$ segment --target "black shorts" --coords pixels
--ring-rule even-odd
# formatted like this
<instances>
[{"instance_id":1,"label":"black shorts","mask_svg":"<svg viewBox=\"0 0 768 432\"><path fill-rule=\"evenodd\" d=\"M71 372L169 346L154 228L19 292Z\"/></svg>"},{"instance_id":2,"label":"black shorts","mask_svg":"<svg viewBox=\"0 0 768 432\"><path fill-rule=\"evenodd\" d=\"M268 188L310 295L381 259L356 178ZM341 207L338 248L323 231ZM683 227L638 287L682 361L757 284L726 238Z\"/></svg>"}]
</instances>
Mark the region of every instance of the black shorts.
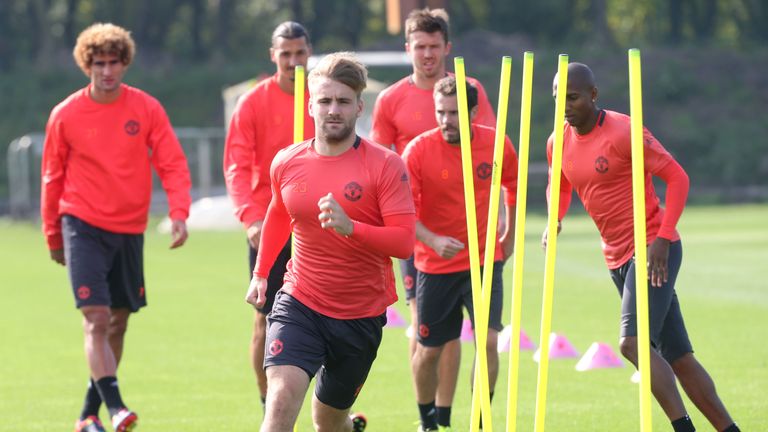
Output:
<instances>
[{"instance_id":1,"label":"black shorts","mask_svg":"<svg viewBox=\"0 0 768 432\"><path fill-rule=\"evenodd\" d=\"M265 354L264 367L283 365L295 366L304 370L311 379L317 374L318 380L315 389L315 395L322 403L343 411L351 407L365 382L378 350L382 337L382 328L387 320L384 314L377 317L348 320L334 319L318 313L309 308L284 291L279 291L272 311L267 317L268 324Z\"/></svg>"},{"instance_id":2,"label":"black shorts","mask_svg":"<svg viewBox=\"0 0 768 432\"><path fill-rule=\"evenodd\" d=\"M409 304L411 300L416 297L415 290L417 275L417 271L414 264L414 255L405 260L399 260L400 268L405 295L406 304Z\"/></svg>"},{"instance_id":3,"label":"black shorts","mask_svg":"<svg viewBox=\"0 0 768 432\"><path fill-rule=\"evenodd\" d=\"M267 315L272 309L277 291L283 286L284 278L287 264L291 257L291 240L290 237L279 254L270 270L267 280L266 302L261 308L257 308L257 312ZM249 254L249 280L253 277L253 273L258 253L248 242Z\"/></svg>"},{"instance_id":4,"label":"black shorts","mask_svg":"<svg viewBox=\"0 0 768 432\"><path fill-rule=\"evenodd\" d=\"M668 263L668 281L660 287L648 287L649 317L650 336L653 347L670 363L686 354L693 351L685 326L682 314L674 286L682 261L682 246L680 241L670 243ZM635 300L636 292L635 261L633 257L622 266L610 271L611 277L619 292L622 299L621 314L621 337L637 337L637 325Z\"/></svg>"},{"instance_id":5,"label":"black shorts","mask_svg":"<svg viewBox=\"0 0 768 432\"><path fill-rule=\"evenodd\" d=\"M95 227L76 217L69 215L62 215L62 234L64 242L64 252L70 280L77 308L85 306L108 306L112 308L126 308L134 312L147 305L144 281L143 266L143 234L123 234L111 232Z\"/></svg>"},{"instance_id":6,"label":"black shorts","mask_svg":"<svg viewBox=\"0 0 768 432\"><path fill-rule=\"evenodd\" d=\"M466 306L474 329L474 318L472 297L471 276L470 271L464 271L446 274L430 274L418 272L416 296L419 323L417 335L418 342L425 346L434 347L442 346L449 341L460 337L463 319L462 306ZM489 328L498 331L503 329L501 318L503 303L503 262L495 262L493 268L491 298L489 313Z\"/></svg>"}]
</instances>

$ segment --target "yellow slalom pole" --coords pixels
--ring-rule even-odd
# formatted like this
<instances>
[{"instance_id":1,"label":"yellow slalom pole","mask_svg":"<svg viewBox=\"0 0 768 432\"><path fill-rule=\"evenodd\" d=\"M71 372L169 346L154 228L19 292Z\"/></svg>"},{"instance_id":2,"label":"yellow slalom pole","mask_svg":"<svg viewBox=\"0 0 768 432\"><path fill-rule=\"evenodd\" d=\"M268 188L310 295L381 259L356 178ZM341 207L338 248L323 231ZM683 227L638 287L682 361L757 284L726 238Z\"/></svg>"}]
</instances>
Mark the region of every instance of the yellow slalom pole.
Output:
<instances>
[{"instance_id":1,"label":"yellow slalom pole","mask_svg":"<svg viewBox=\"0 0 768 432\"><path fill-rule=\"evenodd\" d=\"M305 92L305 72L304 67L300 65L295 65L294 97L294 111L293 134L293 143L304 141L304 126Z\"/></svg>"},{"instance_id":2,"label":"yellow slalom pole","mask_svg":"<svg viewBox=\"0 0 768 432\"><path fill-rule=\"evenodd\" d=\"M516 430L519 366L521 319L523 279L523 267L527 196L528 168L533 67L534 52L525 52L524 56L521 103L517 190L516 203L513 276L512 295L512 303L510 319L511 331L510 349L508 370L507 432L512 432Z\"/></svg>"},{"instance_id":3,"label":"yellow slalom pole","mask_svg":"<svg viewBox=\"0 0 768 432\"><path fill-rule=\"evenodd\" d=\"M649 322L647 259L646 222L643 126L641 71L641 58L639 49L630 49L628 52L630 92L632 176L633 194L636 292L638 355L638 360L641 379L640 386L640 430L644 432L652 431L651 414L650 338Z\"/></svg>"},{"instance_id":4,"label":"yellow slalom pole","mask_svg":"<svg viewBox=\"0 0 768 432\"><path fill-rule=\"evenodd\" d=\"M294 105L293 138L293 142L296 143L304 141L304 120L305 98L305 71L303 65L296 65L295 68L294 91ZM293 250L294 252L293 235L291 238L291 254L293 257ZM294 425L294 432L298 431L297 425Z\"/></svg>"},{"instance_id":5,"label":"yellow slalom pole","mask_svg":"<svg viewBox=\"0 0 768 432\"><path fill-rule=\"evenodd\" d=\"M554 122L554 141L549 192L548 225L548 232L546 254L540 337L540 355L538 373L534 431L543 432L545 422L549 359L549 342L551 327L554 287L554 277L557 237L557 232L560 198L559 194L561 177L565 103L565 98L567 89L568 55L560 54L558 64L558 82Z\"/></svg>"},{"instance_id":6,"label":"yellow slalom pole","mask_svg":"<svg viewBox=\"0 0 768 432\"><path fill-rule=\"evenodd\" d=\"M473 305L481 305L481 284L479 250L474 189L474 171L472 162L470 128L466 89L466 78L463 57L456 57L454 61L457 86L457 96L460 126L460 133L462 164L462 168L467 225ZM483 417L488 421L488 425L484 424L484 431L491 431L490 426L491 413L490 408L490 399L488 389L487 356L484 348L485 342L479 339L484 336L476 332L476 342L477 362L475 367L480 369L480 381L476 380L474 384L474 392L480 392L482 399L481 406ZM476 432L479 428L479 411L474 403L470 422L471 430ZM475 307L475 323L482 318L482 308Z\"/></svg>"},{"instance_id":7,"label":"yellow slalom pole","mask_svg":"<svg viewBox=\"0 0 768 432\"><path fill-rule=\"evenodd\" d=\"M499 211L499 198L501 194L501 183L506 132L506 121L508 108L511 73L511 57L505 55L502 59L502 66L500 80L499 101L498 105L493 156L493 163L485 244L485 252L481 284L482 288L482 312L475 317L475 329L477 345L476 350L476 363L479 363L479 350L485 351L487 339L495 253L498 235L497 230ZM476 367L474 378L475 388L482 379L488 380L487 373L484 378L480 372L480 368ZM483 426L485 430L492 430L492 419L484 417ZM473 405L481 401L481 392L473 392ZM490 403L490 386L484 386L483 389L488 389L489 401ZM475 306L476 311L479 306Z\"/></svg>"}]
</instances>

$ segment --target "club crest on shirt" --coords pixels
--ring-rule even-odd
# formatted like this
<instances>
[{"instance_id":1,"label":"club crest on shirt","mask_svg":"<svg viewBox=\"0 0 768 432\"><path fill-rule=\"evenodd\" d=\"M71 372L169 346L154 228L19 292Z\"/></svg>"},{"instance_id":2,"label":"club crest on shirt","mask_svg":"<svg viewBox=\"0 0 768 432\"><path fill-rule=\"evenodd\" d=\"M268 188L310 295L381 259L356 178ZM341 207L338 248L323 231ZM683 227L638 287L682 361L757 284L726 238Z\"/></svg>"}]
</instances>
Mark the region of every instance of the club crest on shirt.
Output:
<instances>
[{"instance_id":1,"label":"club crest on shirt","mask_svg":"<svg viewBox=\"0 0 768 432\"><path fill-rule=\"evenodd\" d=\"M124 128L125 132L130 136L134 136L138 134L140 130L140 123L134 120L130 120L125 123Z\"/></svg>"},{"instance_id":2,"label":"club crest on shirt","mask_svg":"<svg viewBox=\"0 0 768 432\"><path fill-rule=\"evenodd\" d=\"M609 166L608 159L602 156L599 156L595 161L594 165L595 167L596 172L601 173L599 174L604 174L608 172Z\"/></svg>"},{"instance_id":3,"label":"club crest on shirt","mask_svg":"<svg viewBox=\"0 0 768 432\"><path fill-rule=\"evenodd\" d=\"M353 181L347 184L344 189L344 195L347 200L355 202L359 200L362 196L363 191L362 186L357 183Z\"/></svg>"},{"instance_id":4,"label":"club crest on shirt","mask_svg":"<svg viewBox=\"0 0 768 432\"><path fill-rule=\"evenodd\" d=\"M479 178L483 180L490 178L492 174L492 167L489 163L485 162L483 162L476 167L476 173Z\"/></svg>"}]
</instances>

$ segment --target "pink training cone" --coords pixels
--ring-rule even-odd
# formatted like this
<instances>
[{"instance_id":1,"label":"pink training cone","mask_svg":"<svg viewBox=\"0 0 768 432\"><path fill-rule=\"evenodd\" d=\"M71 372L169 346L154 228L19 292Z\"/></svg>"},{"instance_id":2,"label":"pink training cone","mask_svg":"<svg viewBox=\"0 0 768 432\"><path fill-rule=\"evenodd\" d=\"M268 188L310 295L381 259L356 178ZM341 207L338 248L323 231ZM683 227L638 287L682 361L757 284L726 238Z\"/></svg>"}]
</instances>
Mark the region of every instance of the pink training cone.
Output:
<instances>
[{"instance_id":1,"label":"pink training cone","mask_svg":"<svg viewBox=\"0 0 768 432\"><path fill-rule=\"evenodd\" d=\"M521 329L520 334L520 349L523 350L533 350L536 348L526 333Z\"/></svg>"},{"instance_id":2,"label":"pink training cone","mask_svg":"<svg viewBox=\"0 0 768 432\"><path fill-rule=\"evenodd\" d=\"M504 352L509 352L511 345L512 328L508 325L499 333L497 345L497 350L499 353ZM535 347L525 332L521 328L520 333L520 350L533 350Z\"/></svg>"},{"instance_id":3,"label":"pink training cone","mask_svg":"<svg viewBox=\"0 0 768 432\"><path fill-rule=\"evenodd\" d=\"M460 340L462 342L474 342L474 333L472 329L471 321L468 319L464 319L462 325Z\"/></svg>"},{"instance_id":4,"label":"pink training cone","mask_svg":"<svg viewBox=\"0 0 768 432\"><path fill-rule=\"evenodd\" d=\"M385 324L389 327L407 327L407 322L403 318L395 307L389 306L386 310L386 314L387 324Z\"/></svg>"},{"instance_id":5,"label":"pink training cone","mask_svg":"<svg viewBox=\"0 0 768 432\"><path fill-rule=\"evenodd\" d=\"M551 332L549 340L549 359L571 358L578 357L579 354L565 336L560 334L552 333ZM538 349L533 356L534 361L538 362L540 358L540 349Z\"/></svg>"},{"instance_id":6,"label":"pink training cone","mask_svg":"<svg viewBox=\"0 0 768 432\"><path fill-rule=\"evenodd\" d=\"M580 360L575 367L576 370L581 371L585 371L594 369L609 368L616 368L624 366L622 360L618 357L610 346L610 345L604 343L594 342Z\"/></svg>"}]
</instances>

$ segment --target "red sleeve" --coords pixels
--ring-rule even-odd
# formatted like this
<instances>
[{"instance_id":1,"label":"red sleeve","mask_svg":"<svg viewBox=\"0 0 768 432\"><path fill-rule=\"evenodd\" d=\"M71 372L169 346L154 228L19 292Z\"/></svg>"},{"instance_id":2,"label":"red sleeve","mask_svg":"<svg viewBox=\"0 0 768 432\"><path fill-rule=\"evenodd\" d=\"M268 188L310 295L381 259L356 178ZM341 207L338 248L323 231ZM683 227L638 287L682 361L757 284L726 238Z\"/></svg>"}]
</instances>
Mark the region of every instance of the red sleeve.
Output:
<instances>
[{"instance_id":1,"label":"red sleeve","mask_svg":"<svg viewBox=\"0 0 768 432\"><path fill-rule=\"evenodd\" d=\"M191 200L190 192L191 186L191 180L186 158L184 153L165 112L159 102L155 101L152 115L153 126L148 138L149 145L152 150L151 161L160 178L163 188L168 196L169 210L169 219L174 220L184 220L188 219Z\"/></svg>"},{"instance_id":2,"label":"red sleeve","mask_svg":"<svg viewBox=\"0 0 768 432\"><path fill-rule=\"evenodd\" d=\"M665 204L665 212L657 236L666 239L671 239L675 236L676 226L682 214L686 202L689 189L689 177L683 169L675 160L671 160L658 172L654 174L662 179L667 185Z\"/></svg>"},{"instance_id":3,"label":"red sleeve","mask_svg":"<svg viewBox=\"0 0 768 432\"><path fill-rule=\"evenodd\" d=\"M69 148L63 137L62 124L56 113L52 113L46 128L46 133L43 150L41 170L42 174L41 189L41 211L42 227L49 250L63 249L63 241L61 233L61 223L59 211L59 202L63 193L66 170L66 161L68 156Z\"/></svg>"},{"instance_id":4,"label":"red sleeve","mask_svg":"<svg viewBox=\"0 0 768 432\"><path fill-rule=\"evenodd\" d=\"M372 117L371 134L371 140L387 148L391 148L396 140L397 132L395 127L392 123L392 117L387 107L389 99L387 98L389 91L385 90L378 98L374 106Z\"/></svg>"},{"instance_id":5,"label":"red sleeve","mask_svg":"<svg viewBox=\"0 0 768 432\"><path fill-rule=\"evenodd\" d=\"M272 197L265 216L260 239L257 258L254 270L255 274L263 278L267 277L278 255L290 237L291 229L291 218L283 202L281 193L279 183L276 179L277 163L276 159L271 166L270 174L271 178Z\"/></svg>"},{"instance_id":6,"label":"red sleeve","mask_svg":"<svg viewBox=\"0 0 768 432\"><path fill-rule=\"evenodd\" d=\"M416 144L416 140L412 140L406 147L402 156L407 170L415 209L418 215L421 204L421 170L419 146Z\"/></svg>"},{"instance_id":7,"label":"red sleeve","mask_svg":"<svg viewBox=\"0 0 768 432\"><path fill-rule=\"evenodd\" d=\"M502 185L505 190L505 204L511 206L516 206L518 177L518 158L515 150L509 137L505 137L504 155L502 177Z\"/></svg>"},{"instance_id":8,"label":"red sleeve","mask_svg":"<svg viewBox=\"0 0 768 432\"><path fill-rule=\"evenodd\" d=\"M257 220L261 219L261 215L257 214L252 195L252 179L253 173L252 164L255 159L255 149L254 144L256 140L252 122L248 121L249 117L246 99L242 99L234 113L230 123L225 143L223 162L224 177L228 194L234 206L236 217L247 227Z\"/></svg>"},{"instance_id":9,"label":"red sleeve","mask_svg":"<svg viewBox=\"0 0 768 432\"><path fill-rule=\"evenodd\" d=\"M495 128L496 126L496 118L486 92L482 84L475 79L473 83L478 91L478 110L474 122L475 123Z\"/></svg>"},{"instance_id":10,"label":"red sleeve","mask_svg":"<svg viewBox=\"0 0 768 432\"><path fill-rule=\"evenodd\" d=\"M403 259L409 258L413 253L415 242L415 225L416 219L415 214L395 214L397 215L384 216L384 226L375 226L363 223L357 221L353 221L354 226L352 234L350 238L358 242L362 245L378 253Z\"/></svg>"},{"instance_id":11,"label":"red sleeve","mask_svg":"<svg viewBox=\"0 0 768 432\"><path fill-rule=\"evenodd\" d=\"M571 203L573 186L561 172L560 181L560 197L558 213L558 221L562 221L567 213ZM552 171L551 167L552 163L552 158L554 134L549 137L547 144L547 157L549 169L548 172L548 182L546 192L547 201L549 204Z\"/></svg>"}]
</instances>

